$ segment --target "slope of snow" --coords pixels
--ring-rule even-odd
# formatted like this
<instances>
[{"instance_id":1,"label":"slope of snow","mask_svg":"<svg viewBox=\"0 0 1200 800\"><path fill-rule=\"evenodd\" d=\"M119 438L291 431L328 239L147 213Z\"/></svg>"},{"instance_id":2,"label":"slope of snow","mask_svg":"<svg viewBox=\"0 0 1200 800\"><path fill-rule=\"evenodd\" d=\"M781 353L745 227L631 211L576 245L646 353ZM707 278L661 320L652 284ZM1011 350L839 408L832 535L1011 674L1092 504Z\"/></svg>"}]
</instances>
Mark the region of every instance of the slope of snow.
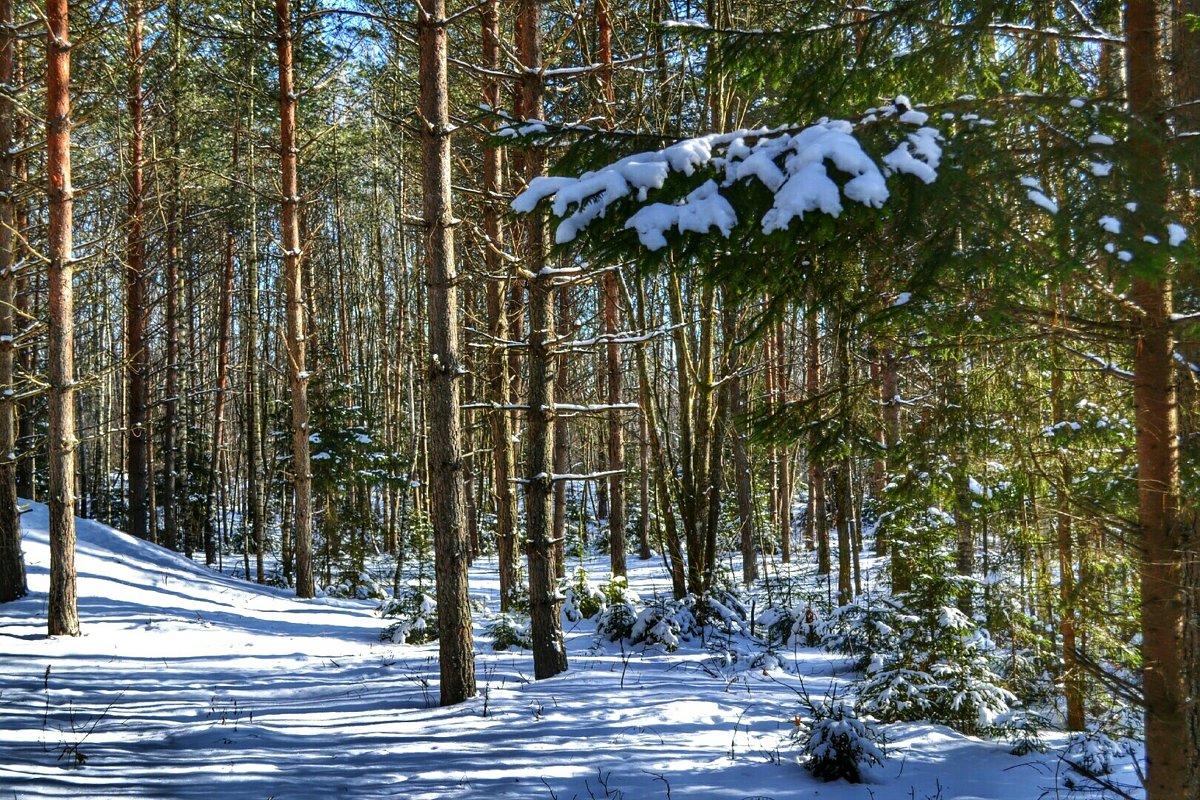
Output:
<instances>
[{"instance_id":1,"label":"slope of snow","mask_svg":"<svg viewBox=\"0 0 1200 800\"><path fill-rule=\"evenodd\" d=\"M671 655L594 643L590 622L569 631L571 671L548 681L532 682L532 659L526 651L495 653L477 626L479 697L458 707L438 709L436 646L412 647L379 642L381 623L371 603L332 600L298 601L281 590L252 586L196 566L182 557L87 520L78 522L81 638L47 639L44 634L48 560L45 507L35 505L23 520L31 596L0 607L0 797L312 798L662 798L804 798L938 797L944 800L1034 798L1055 784L1052 756L1013 757L1002 743L984 742L932 725L891 726L890 759L871 785L821 784L797 764L790 739L800 682L815 699L846 681L844 659L812 649L789 652L796 674L760 669L714 674L698 642ZM631 582L644 597L669 585L659 562L632 562ZM481 562L472 573L473 590L495 603L494 563Z\"/></svg>"}]
</instances>

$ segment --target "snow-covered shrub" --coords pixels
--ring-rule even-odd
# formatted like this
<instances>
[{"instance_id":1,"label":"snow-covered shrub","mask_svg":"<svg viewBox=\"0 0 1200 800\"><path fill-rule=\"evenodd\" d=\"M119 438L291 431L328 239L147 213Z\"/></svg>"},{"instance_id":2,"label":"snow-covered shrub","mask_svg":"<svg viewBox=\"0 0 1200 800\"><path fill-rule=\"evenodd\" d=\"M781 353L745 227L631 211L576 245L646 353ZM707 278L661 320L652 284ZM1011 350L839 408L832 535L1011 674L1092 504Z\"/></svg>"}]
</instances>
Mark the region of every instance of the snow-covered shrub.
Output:
<instances>
[{"instance_id":1,"label":"snow-covered shrub","mask_svg":"<svg viewBox=\"0 0 1200 800\"><path fill-rule=\"evenodd\" d=\"M1013 755L1024 756L1035 752L1046 753L1047 747L1040 734L1041 729L1049 727L1048 721L1034 712L1017 708L998 716L992 724L992 733L1004 735L1013 745L1010 751Z\"/></svg>"},{"instance_id":2,"label":"snow-covered shrub","mask_svg":"<svg viewBox=\"0 0 1200 800\"><path fill-rule=\"evenodd\" d=\"M820 642L818 627L823 620L814 606L808 603L786 605L771 605L762 611L756 622L766 629L768 645L774 647L791 647L795 646L816 647Z\"/></svg>"},{"instance_id":3,"label":"snow-covered shrub","mask_svg":"<svg viewBox=\"0 0 1200 800\"><path fill-rule=\"evenodd\" d=\"M326 594L331 597L365 600L369 599L382 600L387 596L384 585L367 571L358 572L348 572L342 575L339 581L325 589Z\"/></svg>"},{"instance_id":4,"label":"snow-covered shrub","mask_svg":"<svg viewBox=\"0 0 1200 800\"><path fill-rule=\"evenodd\" d=\"M865 593L851 602L834 609L827 617L814 623L814 630L822 646L829 651L855 657L857 669L865 669L876 655L894 653L898 642L897 630L914 623L915 619L893 603L876 598L869 593Z\"/></svg>"},{"instance_id":5,"label":"snow-covered shrub","mask_svg":"<svg viewBox=\"0 0 1200 800\"><path fill-rule=\"evenodd\" d=\"M942 606L931 620L923 616L900 636L897 652L870 662L859 694L862 707L870 713L886 721L926 719L943 723L969 734L989 732L1017 699L1005 688L993 668L992 657L995 646L985 629L979 628L955 607Z\"/></svg>"},{"instance_id":6,"label":"snow-covered shrub","mask_svg":"<svg viewBox=\"0 0 1200 800\"><path fill-rule=\"evenodd\" d=\"M1094 730L1072 734L1062 758L1080 772L1087 776L1106 775L1112 772L1114 761L1124 755L1122 747L1116 742L1102 732Z\"/></svg>"},{"instance_id":7,"label":"snow-covered shrub","mask_svg":"<svg viewBox=\"0 0 1200 800\"><path fill-rule=\"evenodd\" d=\"M615 642L628 639L631 637L634 626L638 618L637 611L630 602L619 602L608 605L597 617L597 636L611 642Z\"/></svg>"},{"instance_id":8,"label":"snow-covered shrub","mask_svg":"<svg viewBox=\"0 0 1200 800\"><path fill-rule=\"evenodd\" d=\"M564 597L562 613L567 621L573 623L592 618L604 610L607 604L606 597L590 579L586 570L581 566L576 568L573 576L569 579L564 578L560 582L560 592Z\"/></svg>"},{"instance_id":9,"label":"snow-covered shrub","mask_svg":"<svg viewBox=\"0 0 1200 800\"><path fill-rule=\"evenodd\" d=\"M492 641L492 646L495 651L503 651L512 648L532 649L532 639L528 621L520 620L508 614L501 614L486 624L486 630Z\"/></svg>"},{"instance_id":10,"label":"snow-covered shrub","mask_svg":"<svg viewBox=\"0 0 1200 800\"><path fill-rule=\"evenodd\" d=\"M627 603L634 605L641 603L641 597L629 587L627 578L623 576L613 576L598 588L607 606L618 603Z\"/></svg>"},{"instance_id":11,"label":"snow-covered shrub","mask_svg":"<svg viewBox=\"0 0 1200 800\"><path fill-rule=\"evenodd\" d=\"M854 706L844 701L833 699L811 706L812 722L806 722L800 717L796 718L796 729L792 736L800 747L804 766L816 777L825 781L844 779L851 783L863 782L865 770L882 765L886 758L883 736L871 720L859 716Z\"/></svg>"},{"instance_id":12,"label":"snow-covered shrub","mask_svg":"<svg viewBox=\"0 0 1200 800\"><path fill-rule=\"evenodd\" d=\"M727 635L736 635L749 633L751 612L748 599L744 597L740 580L727 570L721 570L715 574L708 593L695 604L694 615L699 624L710 626Z\"/></svg>"},{"instance_id":13,"label":"snow-covered shrub","mask_svg":"<svg viewBox=\"0 0 1200 800\"><path fill-rule=\"evenodd\" d=\"M381 640L395 643L422 644L435 640L438 634L437 609L435 599L422 588L409 586L405 588L396 596L385 601L380 608L382 618L395 620L381 632Z\"/></svg>"},{"instance_id":14,"label":"snow-covered shrub","mask_svg":"<svg viewBox=\"0 0 1200 800\"><path fill-rule=\"evenodd\" d=\"M690 596L681 600L653 600L639 612L632 602L618 602L610 605L597 616L597 636L611 642L626 640L633 644L643 644L648 647L657 646L668 652L674 651L682 640L690 639L699 627L694 614L695 600Z\"/></svg>"},{"instance_id":15,"label":"snow-covered shrub","mask_svg":"<svg viewBox=\"0 0 1200 800\"><path fill-rule=\"evenodd\" d=\"M667 652L672 652L677 649L681 641L689 639L698 626L693 610L695 606L695 599L689 596L681 600L674 600L653 602L640 612L629 635L630 642L660 647Z\"/></svg>"}]
</instances>

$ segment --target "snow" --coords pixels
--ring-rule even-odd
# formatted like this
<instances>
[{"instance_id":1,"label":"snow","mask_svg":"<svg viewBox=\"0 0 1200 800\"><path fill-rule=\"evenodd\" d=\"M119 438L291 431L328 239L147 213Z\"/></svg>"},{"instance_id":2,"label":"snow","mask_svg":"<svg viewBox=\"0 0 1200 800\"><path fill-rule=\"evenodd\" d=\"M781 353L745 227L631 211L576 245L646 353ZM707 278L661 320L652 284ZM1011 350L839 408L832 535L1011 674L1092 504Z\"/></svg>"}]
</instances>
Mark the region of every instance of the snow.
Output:
<instances>
[{"instance_id":1,"label":"snow","mask_svg":"<svg viewBox=\"0 0 1200 800\"><path fill-rule=\"evenodd\" d=\"M903 306L909 303L912 296L910 292L900 292L891 304L891 308Z\"/></svg>"},{"instance_id":2,"label":"snow","mask_svg":"<svg viewBox=\"0 0 1200 800\"><path fill-rule=\"evenodd\" d=\"M1087 142L1090 144L1106 146L1110 146L1115 143L1114 139L1108 135L1096 133L1089 136Z\"/></svg>"},{"instance_id":3,"label":"snow","mask_svg":"<svg viewBox=\"0 0 1200 800\"><path fill-rule=\"evenodd\" d=\"M1184 227L1176 223L1171 223L1167 225L1168 237L1168 244L1173 247L1179 247L1188 237L1188 233Z\"/></svg>"},{"instance_id":4,"label":"snow","mask_svg":"<svg viewBox=\"0 0 1200 800\"><path fill-rule=\"evenodd\" d=\"M835 217L843 212L842 197L870 208L881 208L889 197L887 177L893 174L910 174L929 184L935 180L942 153L939 130L923 126L929 115L911 109L906 98L900 97L886 115L903 108L897 119L918 129L906 133L893 151L882 158L882 167L862 148L849 121L824 120L794 132L782 129L756 129L684 139L658 151L638 153L577 177L536 177L511 204L518 213L531 213L542 201L551 200L551 212L560 219L555 236L559 244L571 242L594 221L606 217L612 205L631 196L640 206L624 223L625 229L635 230L642 245L651 250L665 248L669 231L705 233L715 230L727 239L739 220L720 190L743 181L758 181L774 195L774 203L760 221L765 233L786 229L792 221L816 210ZM692 176L709 169L719 177L707 180L680 201L647 203L651 192L662 189L672 172Z\"/></svg>"},{"instance_id":5,"label":"snow","mask_svg":"<svg viewBox=\"0 0 1200 800\"><path fill-rule=\"evenodd\" d=\"M1101 228L1107 232L1115 235L1121 232L1121 221L1115 217L1106 215L1099 218L1098 222Z\"/></svg>"},{"instance_id":6,"label":"snow","mask_svg":"<svg viewBox=\"0 0 1200 800\"><path fill-rule=\"evenodd\" d=\"M715 226L726 238L738 220L731 204L719 194L715 181L709 180L687 196L682 204L674 205L657 203L644 207L632 216L625 224L625 229L635 229L642 244L650 250L657 250L667 246L665 232L676 227L680 232L691 231L703 234Z\"/></svg>"},{"instance_id":7,"label":"snow","mask_svg":"<svg viewBox=\"0 0 1200 800\"><path fill-rule=\"evenodd\" d=\"M384 624L369 601L325 599L297 601L288 590L257 586L197 566L181 556L90 521L77 522L81 638L44 636L48 564L47 509L35 503L22 520L31 596L0 606L0 662L6 677L0 700L0 782L5 795L24 798L159 797L198 798L384 798L479 800L609 797L706 800L903 797L1016 800L1054 791L1056 755L1009 755L1009 744L962 735L938 724L905 723L886 726L888 760L871 775L872 784L823 783L801 768L792 738L800 688L816 697L847 687L846 658L801 646L781 651L767 665L713 675L709 651L697 641L681 642L677 652L595 643L594 624L586 621L566 631L571 670L550 680L532 682L532 658L526 650L492 651L476 615L478 697L456 707L438 708L437 644L411 646L379 641ZM666 590L670 583L658 560L632 563L630 582L643 597ZM472 595L482 595L494 610L498 593L494 561L479 559L471 573ZM954 627L959 612L946 608L943 624ZM599 575L606 558L586 565Z\"/></svg>"},{"instance_id":8,"label":"snow","mask_svg":"<svg viewBox=\"0 0 1200 800\"><path fill-rule=\"evenodd\" d=\"M1040 207L1052 214L1057 214L1059 209L1058 204L1042 192L1035 189L1030 189L1027 194L1029 200Z\"/></svg>"}]
</instances>

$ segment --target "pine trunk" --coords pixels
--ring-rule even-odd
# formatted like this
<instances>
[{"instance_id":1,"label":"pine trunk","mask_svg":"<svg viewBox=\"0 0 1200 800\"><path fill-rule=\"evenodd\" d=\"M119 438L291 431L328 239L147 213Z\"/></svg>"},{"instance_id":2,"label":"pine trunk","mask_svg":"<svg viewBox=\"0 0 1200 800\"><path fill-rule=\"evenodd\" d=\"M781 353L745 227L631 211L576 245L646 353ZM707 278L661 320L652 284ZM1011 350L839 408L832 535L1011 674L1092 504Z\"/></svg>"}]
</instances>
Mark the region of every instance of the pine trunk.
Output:
<instances>
[{"instance_id":1,"label":"pine trunk","mask_svg":"<svg viewBox=\"0 0 1200 800\"><path fill-rule=\"evenodd\" d=\"M289 388L291 395L291 441L293 498L294 554L297 596L308 599L315 595L312 561L312 495L309 446L309 412L307 390L309 375L306 364L306 348L307 342L300 228L300 198L298 184L298 152L296 142L296 94L293 81L293 32L289 0L275 0L276 43L279 74L280 158L281 182L281 231L286 302L286 326Z\"/></svg>"},{"instance_id":2,"label":"pine trunk","mask_svg":"<svg viewBox=\"0 0 1200 800\"><path fill-rule=\"evenodd\" d=\"M1143 689L1145 704L1146 800L1170 800L1189 797L1191 766L1200 756L1188 728L1188 705L1183 658L1185 611L1182 566L1187 546L1178 523L1180 493L1175 386L1172 372L1174 345L1170 322L1173 307L1170 273L1152 276L1135 273L1128 296L1143 312L1135 324L1134 369L1134 399L1137 434L1139 521L1142 536L1141 601L1143 636ZM1161 74L1159 4L1153 0L1130 0L1125 7L1129 107L1142 125L1135 129L1132 142L1143 163L1137 195L1165 200L1163 93Z\"/></svg>"},{"instance_id":3,"label":"pine trunk","mask_svg":"<svg viewBox=\"0 0 1200 800\"><path fill-rule=\"evenodd\" d=\"M514 490L515 460L511 421L507 407L510 403L508 353L500 344L509 336L505 303L507 282L501 278L505 233L498 203L503 191L503 173L502 150L488 143L483 152L484 189L487 196L483 208L485 230L488 240L484 258L488 273L487 300L488 329L494 345L489 352L489 393L492 406L488 414L491 434L493 490L496 511L501 611L509 612L518 585L520 552L516 542L517 502ZM489 0L481 9L483 64L485 69L495 71L500 69L500 41L499 0ZM485 76L483 89L484 101L490 108L499 108L501 100L499 80Z\"/></svg>"},{"instance_id":4,"label":"pine trunk","mask_svg":"<svg viewBox=\"0 0 1200 800\"><path fill-rule=\"evenodd\" d=\"M148 415L149 411L148 284L149 274L145 262L144 177L143 68L143 44L144 16L141 0L130 0L127 4L128 47L130 72L127 99L130 125L125 288L126 428L128 483L128 507L127 532L140 538L153 540L154 527L150 526L148 502L149 486L148 454L149 444Z\"/></svg>"},{"instance_id":5,"label":"pine trunk","mask_svg":"<svg viewBox=\"0 0 1200 800\"><path fill-rule=\"evenodd\" d=\"M458 354L458 313L451 190L451 151L447 73L446 0L429 0L418 17L422 171L430 350L428 412L431 521L434 536L441 706L456 704L476 695L471 616L467 573L472 554L464 517L465 493L460 435L459 381L463 373Z\"/></svg>"},{"instance_id":6,"label":"pine trunk","mask_svg":"<svg viewBox=\"0 0 1200 800\"><path fill-rule=\"evenodd\" d=\"M17 504L16 461L16 395L14 339L15 335L14 316L17 259L15 255L16 205L14 195L14 158L15 99L9 90L0 95L0 602L7 602L26 595L27 587L21 543L19 514ZM16 46L12 0L0 0L0 86L14 87L14 67Z\"/></svg>"},{"instance_id":7,"label":"pine trunk","mask_svg":"<svg viewBox=\"0 0 1200 800\"><path fill-rule=\"evenodd\" d=\"M50 577L48 605L48 634L53 635L79 635L75 559L76 538L74 512L76 428L75 419L73 329L73 190L71 182L70 57L69 0L47 0L47 62L46 95L48 198L49 209L47 224L48 253L47 278L49 323L48 330L49 426L48 430Z\"/></svg>"},{"instance_id":8,"label":"pine trunk","mask_svg":"<svg viewBox=\"0 0 1200 800\"><path fill-rule=\"evenodd\" d=\"M526 517L531 621L535 679L549 678L568 669L560 613L561 599L556 588L554 554L555 544L552 540L553 446L555 375L553 285L551 276L542 271L546 265L546 223L539 212L526 219L524 265L531 277L527 280L529 316L528 349L526 484ZM544 89L542 71L541 0L518 0L518 55L523 68L521 81L522 109L527 119L544 119ZM543 173L544 155L539 148L532 148L524 155L524 177L527 182Z\"/></svg>"},{"instance_id":9,"label":"pine trunk","mask_svg":"<svg viewBox=\"0 0 1200 800\"><path fill-rule=\"evenodd\" d=\"M730 439L734 464L739 526L739 542L742 559L742 578L745 585L751 585L758 577L758 568L755 551L754 530L753 479L749 455L748 434L743 428L748 409L748 403L744 392L740 373L744 366L744 349L738 341L738 316L725 297L722 311L723 337L730 352L730 364L727 379L728 383L730 420Z\"/></svg>"}]
</instances>

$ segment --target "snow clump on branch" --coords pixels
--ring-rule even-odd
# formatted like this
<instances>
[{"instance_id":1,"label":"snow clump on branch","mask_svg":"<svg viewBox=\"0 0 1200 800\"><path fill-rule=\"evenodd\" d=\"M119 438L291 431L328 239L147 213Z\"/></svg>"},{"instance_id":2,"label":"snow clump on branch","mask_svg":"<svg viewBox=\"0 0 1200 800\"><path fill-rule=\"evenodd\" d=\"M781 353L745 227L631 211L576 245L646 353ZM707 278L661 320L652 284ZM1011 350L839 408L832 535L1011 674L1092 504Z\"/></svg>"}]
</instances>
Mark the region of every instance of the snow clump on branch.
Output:
<instances>
[{"instance_id":1,"label":"snow clump on branch","mask_svg":"<svg viewBox=\"0 0 1200 800\"><path fill-rule=\"evenodd\" d=\"M837 218L843 211L842 197L872 208L881 208L889 197L887 177L897 173L914 175L926 184L935 182L942 153L939 130L925 125L927 114L912 111L908 98L897 98L896 105L870 110L863 123L894 115L900 123L916 127L879 164L861 147L852 122L826 119L804 128L766 128L709 135L683 140L658 151L638 153L577 177L537 177L513 200L512 207L517 213L530 213L543 201L552 198L551 211L561 219L556 231L557 244L570 243L596 219L604 218L613 204L631 196L644 205L651 191L661 189L672 172L693 176L699 169L712 168L720 181L709 179L676 203L647 203L627 219L623 228L636 230L641 245L652 251L667 247L666 233L673 230L706 234L715 229L727 239L737 222L736 210L720 190L753 178L774 194L774 203L760 221L765 234L786 229L792 220L815 210ZM841 186L830 176L830 166L849 177Z\"/></svg>"}]
</instances>

